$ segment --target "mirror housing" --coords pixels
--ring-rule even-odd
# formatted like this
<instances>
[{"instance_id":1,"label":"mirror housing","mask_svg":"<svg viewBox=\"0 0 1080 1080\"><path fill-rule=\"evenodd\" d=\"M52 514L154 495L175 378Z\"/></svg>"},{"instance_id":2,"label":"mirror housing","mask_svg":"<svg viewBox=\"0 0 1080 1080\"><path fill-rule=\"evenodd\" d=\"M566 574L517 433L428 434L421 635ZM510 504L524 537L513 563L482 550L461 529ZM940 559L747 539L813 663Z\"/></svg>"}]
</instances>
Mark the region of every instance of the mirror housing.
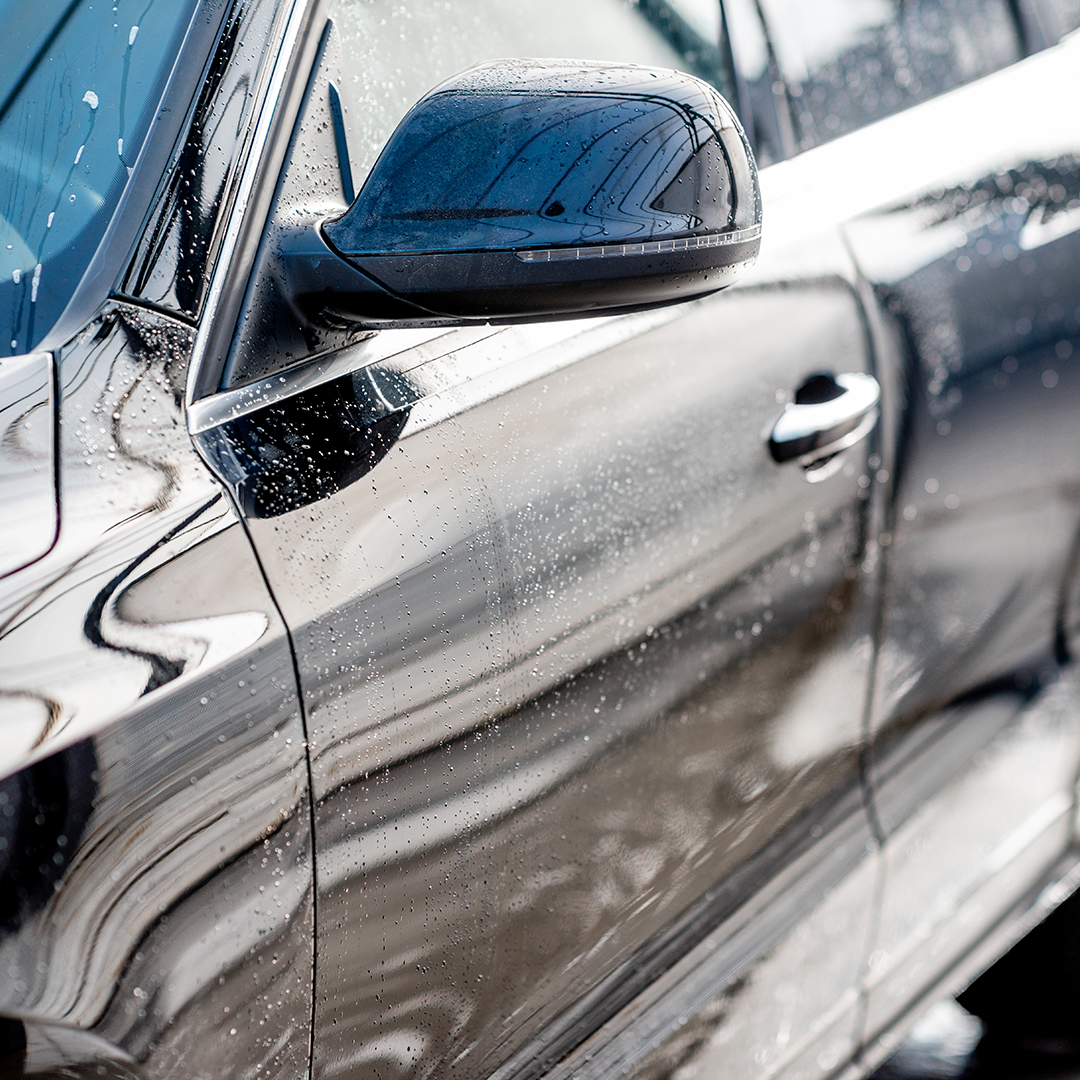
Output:
<instances>
[{"instance_id":1,"label":"mirror housing","mask_svg":"<svg viewBox=\"0 0 1080 1080\"><path fill-rule=\"evenodd\" d=\"M475 66L433 89L407 114L391 137L354 202L343 215L292 235L285 249L292 300L305 319L375 326L512 322L569 316L609 314L680 302L730 285L754 261L760 244L761 208L756 169L748 142L731 108L709 84L680 72L580 61L502 60Z\"/></svg>"}]
</instances>

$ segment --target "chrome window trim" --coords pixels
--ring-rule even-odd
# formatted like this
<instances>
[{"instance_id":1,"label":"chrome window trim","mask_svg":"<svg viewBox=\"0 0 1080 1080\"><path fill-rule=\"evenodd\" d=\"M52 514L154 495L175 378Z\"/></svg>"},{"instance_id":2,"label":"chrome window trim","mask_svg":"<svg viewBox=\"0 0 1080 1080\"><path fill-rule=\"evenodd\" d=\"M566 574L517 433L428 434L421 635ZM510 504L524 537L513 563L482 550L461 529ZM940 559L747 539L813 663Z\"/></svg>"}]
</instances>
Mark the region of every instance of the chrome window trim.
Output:
<instances>
[{"instance_id":1,"label":"chrome window trim","mask_svg":"<svg viewBox=\"0 0 1080 1080\"><path fill-rule=\"evenodd\" d=\"M188 428L192 436L242 418L347 375L364 372L374 412L381 415L402 408L414 409L402 436L427 428L478 404L568 366L585 357L675 320L697 302L617 316L571 319L502 327L483 325L455 329L383 330L351 346L327 353L262 380L198 400L187 406Z\"/></svg>"}]
</instances>

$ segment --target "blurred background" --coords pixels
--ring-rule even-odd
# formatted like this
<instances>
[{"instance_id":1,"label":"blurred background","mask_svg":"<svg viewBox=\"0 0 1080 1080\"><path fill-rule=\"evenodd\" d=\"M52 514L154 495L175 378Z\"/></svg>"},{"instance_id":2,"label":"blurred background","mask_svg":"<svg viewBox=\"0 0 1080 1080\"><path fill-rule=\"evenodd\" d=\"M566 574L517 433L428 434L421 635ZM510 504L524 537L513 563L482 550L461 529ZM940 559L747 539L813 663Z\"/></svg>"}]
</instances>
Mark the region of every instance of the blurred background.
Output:
<instances>
[{"instance_id":1,"label":"blurred background","mask_svg":"<svg viewBox=\"0 0 1080 1080\"><path fill-rule=\"evenodd\" d=\"M989 970L955 998L946 998L931 1006L914 1025L898 1049L875 1073L873 1080L982 1080L987 1077L1014 1080L1065 1080L1080 1076L1080 1033L1077 1022L1080 1012L1080 893L1075 893Z\"/></svg>"}]
</instances>

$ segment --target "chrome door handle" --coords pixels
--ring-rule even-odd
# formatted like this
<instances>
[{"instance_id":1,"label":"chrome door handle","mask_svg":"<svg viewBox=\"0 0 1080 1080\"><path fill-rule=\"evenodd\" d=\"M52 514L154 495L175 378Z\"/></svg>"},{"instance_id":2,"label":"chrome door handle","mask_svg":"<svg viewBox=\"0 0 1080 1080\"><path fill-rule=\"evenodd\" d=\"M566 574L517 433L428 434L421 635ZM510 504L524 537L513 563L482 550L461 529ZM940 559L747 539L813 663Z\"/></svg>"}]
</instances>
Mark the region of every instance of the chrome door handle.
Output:
<instances>
[{"instance_id":1,"label":"chrome door handle","mask_svg":"<svg viewBox=\"0 0 1080 1080\"><path fill-rule=\"evenodd\" d=\"M779 463L795 460L805 469L809 480L824 479L823 471L827 463L843 450L864 438L873 428L879 418L880 386L872 376L859 373L828 374L820 373L809 377L797 391L794 403L789 403L773 427L768 440L768 448L773 459Z\"/></svg>"}]
</instances>

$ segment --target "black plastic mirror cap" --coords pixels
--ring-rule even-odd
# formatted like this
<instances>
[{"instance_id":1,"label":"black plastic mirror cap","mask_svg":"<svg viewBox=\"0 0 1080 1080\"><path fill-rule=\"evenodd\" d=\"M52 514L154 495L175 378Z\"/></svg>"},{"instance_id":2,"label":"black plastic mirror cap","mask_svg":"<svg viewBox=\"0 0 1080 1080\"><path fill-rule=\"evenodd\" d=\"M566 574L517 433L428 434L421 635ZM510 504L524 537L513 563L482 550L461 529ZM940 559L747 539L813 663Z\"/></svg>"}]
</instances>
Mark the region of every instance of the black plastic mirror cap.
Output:
<instances>
[{"instance_id":1,"label":"black plastic mirror cap","mask_svg":"<svg viewBox=\"0 0 1080 1080\"><path fill-rule=\"evenodd\" d=\"M623 258L604 267L610 276L602 278L593 266L577 267L580 278L574 276L575 267L521 264L512 253L468 253L445 255L391 255L363 260L362 269L333 251L314 229L294 231L281 237L280 249L286 270L290 303L301 322L308 325L369 327L373 329L532 322L562 317L612 315L677 303L720 290L735 281L756 255L757 241L728 249L721 266L680 268L678 254L631 260ZM403 278L400 294L381 284L375 275Z\"/></svg>"},{"instance_id":2,"label":"black plastic mirror cap","mask_svg":"<svg viewBox=\"0 0 1080 1080\"><path fill-rule=\"evenodd\" d=\"M691 299L731 285L753 262L760 246L761 208L756 169L747 140L731 108L711 86L685 73L623 65L573 61L504 60L474 67L437 87L413 108L392 136L351 208L321 228L328 247L363 277L350 289L339 269L325 293L325 313L371 325L398 323L508 322L633 310Z\"/></svg>"},{"instance_id":3,"label":"black plastic mirror cap","mask_svg":"<svg viewBox=\"0 0 1080 1080\"><path fill-rule=\"evenodd\" d=\"M416 318L443 321L518 321L574 315L599 315L674 303L714 292L734 282L756 257L759 238L738 239L716 252L687 252L613 253L602 258L584 257L575 260L523 261L517 253L485 252L387 255L356 257L346 260L396 300L397 319L409 318L399 302L410 303ZM339 293L323 308L345 318L381 320L390 308L374 291Z\"/></svg>"},{"instance_id":4,"label":"black plastic mirror cap","mask_svg":"<svg viewBox=\"0 0 1080 1080\"><path fill-rule=\"evenodd\" d=\"M396 295L344 259L329 246L316 221L282 230L277 239L278 253L285 278L284 290L294 314L302 325L338 328L343 325L378 328L443 325L448 321L446 317L419 307Z\"/></svg>"}]
</instances>

